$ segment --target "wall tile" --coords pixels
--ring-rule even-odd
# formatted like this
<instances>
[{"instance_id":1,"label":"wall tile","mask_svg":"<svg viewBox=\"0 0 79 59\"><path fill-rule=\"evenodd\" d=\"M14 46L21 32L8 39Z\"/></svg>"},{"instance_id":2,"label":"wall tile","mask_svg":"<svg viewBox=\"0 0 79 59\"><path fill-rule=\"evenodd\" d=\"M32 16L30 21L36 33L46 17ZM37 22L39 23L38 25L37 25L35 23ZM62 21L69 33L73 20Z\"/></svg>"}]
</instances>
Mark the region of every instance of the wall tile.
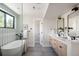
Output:
<instances>
[{"instance_id":1,"label":"wall tile","mask_svg":"<svg viewBox=\"0 0 79 59\"><path fill-rule=\"evenodd\" d=\"M0 46L1 46L8 43L13 41L16 40L16 34L15 36L16 33L14 29L2 28L0 28Z\"/></svg>"}]
</instances>

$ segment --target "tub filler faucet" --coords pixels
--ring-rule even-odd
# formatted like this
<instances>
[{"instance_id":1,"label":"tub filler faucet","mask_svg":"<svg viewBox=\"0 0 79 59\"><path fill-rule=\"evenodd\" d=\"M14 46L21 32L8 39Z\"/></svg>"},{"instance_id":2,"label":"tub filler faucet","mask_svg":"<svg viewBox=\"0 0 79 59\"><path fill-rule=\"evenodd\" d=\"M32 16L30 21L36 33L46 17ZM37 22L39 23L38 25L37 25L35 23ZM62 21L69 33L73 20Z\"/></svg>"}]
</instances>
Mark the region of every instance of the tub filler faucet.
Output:
<instances>
[{"instance_id":1,"label":"tub filler faucet","mask_svg":"<svg viewBox=\"0 0 79 59\"><path fill-rule=\"evenodd\" d=\"M20 37L18 38L21 39L23 38L23 34L21 32L20 34L16 34L16 36Z\"/></svg>"}]
</instances>

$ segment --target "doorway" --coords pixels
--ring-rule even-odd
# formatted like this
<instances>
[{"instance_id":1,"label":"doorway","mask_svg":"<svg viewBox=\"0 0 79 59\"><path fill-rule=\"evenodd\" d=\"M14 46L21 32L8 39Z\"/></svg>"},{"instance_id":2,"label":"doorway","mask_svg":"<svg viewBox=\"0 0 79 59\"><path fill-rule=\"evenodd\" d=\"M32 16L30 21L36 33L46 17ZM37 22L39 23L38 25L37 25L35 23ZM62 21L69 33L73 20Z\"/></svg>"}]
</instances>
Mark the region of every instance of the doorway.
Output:
<instances>
[{"instance_id":1,"label":"doorway","mask_svg":"<svg viewBox=\"0 0 79 59\"><path fill-rule=\"evenodd\" d=\"M40 20L35 20L35 46L40 46Z\"/></svg>"}]
</instances>

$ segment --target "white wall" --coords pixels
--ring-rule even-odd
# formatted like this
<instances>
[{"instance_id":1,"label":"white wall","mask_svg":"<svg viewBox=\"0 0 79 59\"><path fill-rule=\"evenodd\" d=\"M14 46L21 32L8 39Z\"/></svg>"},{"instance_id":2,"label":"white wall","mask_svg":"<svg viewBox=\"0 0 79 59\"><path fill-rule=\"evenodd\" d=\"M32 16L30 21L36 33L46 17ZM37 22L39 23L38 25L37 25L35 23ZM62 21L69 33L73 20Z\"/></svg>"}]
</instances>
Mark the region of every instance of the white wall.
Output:
<instances>
[{"instance_id":1,"label":"white wall","mask_svg":"<svg viewBox=\"0 0 79 59\"><path fill-rule=\"evenodd\" d=\"M28 29L30 32L29 31L29 36L27 40L28 41L28 45L29 47L33 47L34 45L34 19L32 17L28 17L24 15L23 18L23 23L24 25L28 25ZM29 29L32 28L32 30Z\"/></svg>"},{"instance_id":2,"label":"white wall","mask_svg":"<svg viewBox=\"0 0 79 59\"><path fill-rule=\"evenodd\" d=\"M23 29L23 16L22 15L18 15L16 21L16 33L20 33Z\"/></svg>"},{"instance_id":3,"label":"white wall","mask_svg":"<svg viewBox=\"0 0 79 59\"><path fill-rule=\"evenodd\" d=\"M55 19L44 19L43 22L43 39L41 41L43 47L49 47L50 45L48 39L50 38L48 36L51 30L51 29L56 30L57 26L57 20Z\"/></svg>"}]
</instances>

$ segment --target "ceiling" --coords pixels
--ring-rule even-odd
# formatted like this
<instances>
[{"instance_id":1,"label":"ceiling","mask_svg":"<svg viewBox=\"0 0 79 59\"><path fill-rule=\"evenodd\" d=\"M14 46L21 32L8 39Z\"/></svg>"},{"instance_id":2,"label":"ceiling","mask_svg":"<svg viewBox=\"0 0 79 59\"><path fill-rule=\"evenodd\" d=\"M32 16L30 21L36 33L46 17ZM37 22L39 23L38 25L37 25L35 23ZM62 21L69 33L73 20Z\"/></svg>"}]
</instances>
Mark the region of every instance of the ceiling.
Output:
<instances>
[{"instance_id":1,"label":"ceiling","mask_svg":"<svg viewBox=\"0 0 79 59\"><path fill-rule=\"evenodd\" d=\"M23 12L23 16L27 17L25 16L30 17L40 18L49 19L55 19L59 16L65 13L73 8L76 4L77 3L48 3L50 4L46 3L22 3L24 4L20 3L5 3L6 6L7 4L7 6L18 14L22 14Z\"/></svg>"},{"instance_id":2,"label":"ceiling","mask_svg":"<svg viewBox=\"0 0 79 59\"><path fill-rule=\"evenodd\" d=\"M43 18L45 15L46 11L48 7L48 4L46 3L23 3L23 15L25 16L38 18Z\"/></svg>"},{"instance_id":3,"label":"ceiling","mask_svg":"<svg viewBox=\"0 0 79 59\"><path fill-rule=\"evenodd\" d=\"M19 15L22 14L22 3L3 3L12 10Z\"/></svg>"},{"instance_id":4,"label":"ceiling","mask_svg":"<svg viewBox=\"0 0 79 59\"><path fill-rule=\"evenodd\" d=\"M49 4L46 14L44 18L47 19L57 19L58 17L59 16L67 12L73 8L71 7L73 7L77 4L75 3L53 3Z\"/></svg>"}]
</instances>

